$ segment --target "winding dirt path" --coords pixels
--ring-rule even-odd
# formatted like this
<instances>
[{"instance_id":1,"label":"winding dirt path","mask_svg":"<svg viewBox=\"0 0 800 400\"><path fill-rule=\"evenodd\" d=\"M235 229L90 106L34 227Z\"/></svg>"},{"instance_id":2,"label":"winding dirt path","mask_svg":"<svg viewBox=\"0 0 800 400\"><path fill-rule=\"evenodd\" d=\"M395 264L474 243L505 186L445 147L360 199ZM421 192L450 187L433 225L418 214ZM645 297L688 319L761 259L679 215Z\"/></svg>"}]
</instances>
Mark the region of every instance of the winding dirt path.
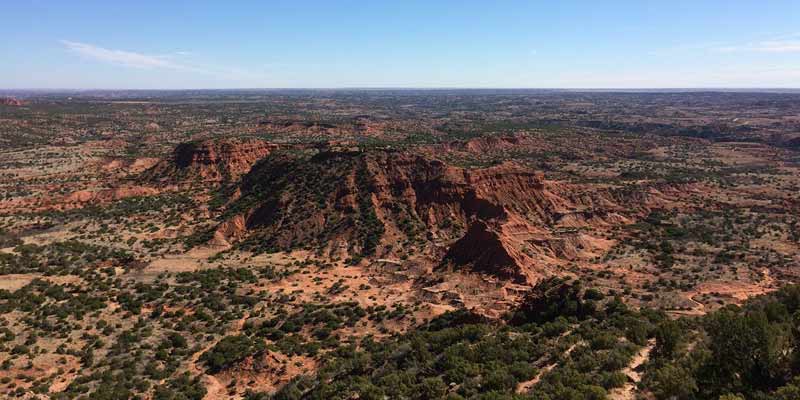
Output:
<instances>
[{"instance_id":1,"label":"winding dirt path","mask_svg":"<svg viewBox=\"0 0 800 400\"><path fill-rule=\"evenodd\" d=\"M521 382L517 385L516 393L520 394L529 392L542 378L545 374L549 372L559 364L557 362L549 364L544 367L531 379L527 381ZM567 357L577 346L586 343L583 341L578 341L572 345L563 353L562 357ZM560 339L572 333L571 330L561 335L558 339Z\"/></svg>"},{"instance_id":2,"label":"winding dirt path","mask_svg":"<svg viewBox=\"0 0 800 400\"><path fill-rule=\"evenodd\" d=\"M192 355L189 364L189 368L192 374L201 376L206 388L207 392L203 400L213 400L226 398L228 397L224 386L217 378L212 375L206 374L205 370L200 366L198 362L201 355L215 346L219 340L217 340L210 343L204 348Z\"/></svg>"},{"instance_id":3,"label":"winding dirt path","mask_svg":"<svg viewBox=\"0 0 800 400\"><path fill-rule=\"evenodd\" d=\"M725 296L729 296L740 303L751 297L767 293L774 289L775 279L771 276L769 268L762 268L761 273L762 279L756 283L730 282L708 282L701 284L698 288L685 293L687 300L694 304L691 310L671 310L667 312L672 315L693 316L705 315L708 311L705 305L695 299L695 297L713 293L719 293Z\"/></svg>"},{"instance_id":4,"label":"winding dirt path","mask_svg":"<svg viewBox=\"0 0 800 400\"><path fill-rule=\"evenodd\" d=\"M226 387L220 382L218 378L213 375L207 374L204 368L199 363L200 356L215 346L222 338L213 341L199 351L193 354L189 362L189 369L192 374L201 376L206 388L207 392L203 399L206 400L215 400L230 399L231 397L227 392ZM241 331L249 315L248 313L235 323L235 331Z\"/></svg>"},{"instance_id":5,"label":"winding dirt path","mask_svg":"<svg viewBox=\"0 0 800 400\"><path fill-rule=\"evenodd\" d=\"M609 395L609 400L634 400L636 386L641 380L641 373L636 369L647 361L655 343L654 338L648 341L648 345L644 347L636 354L634 356L628 366L621 371L628 377L628 380L623 387L613 389Z\"/></svg>"}]
</instances>

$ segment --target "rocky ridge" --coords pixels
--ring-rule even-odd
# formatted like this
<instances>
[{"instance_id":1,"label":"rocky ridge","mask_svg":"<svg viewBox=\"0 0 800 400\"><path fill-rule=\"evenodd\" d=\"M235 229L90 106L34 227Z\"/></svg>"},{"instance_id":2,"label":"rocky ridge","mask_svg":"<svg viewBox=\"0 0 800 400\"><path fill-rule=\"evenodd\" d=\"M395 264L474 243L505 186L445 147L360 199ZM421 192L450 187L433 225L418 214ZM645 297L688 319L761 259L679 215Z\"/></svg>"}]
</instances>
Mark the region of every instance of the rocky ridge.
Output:
<instances>
[{"instance_id":1,"label":"rocky ridge","mask_svg":"<svg viewBox=\"0 0 800 400\"><path fill-rule=\"evenodd\" d=\"M218 182L226 180L234 180L249 171L253 164L273 151L278 146L259 139L231 139L209 140L184 143L177 145L171 155L148 170L143 175L146 180L158 182L166 182L182 180L198 180L206 182Z\"/></svg>"},{"instance_id":2,"label":"rocky ridge","mask_svg":"<svg viewBox=\"0 0 800 400\"><path fill-rule=\"evenodd\" d=\"M274 154L253 167L252 171L243 177L235 198L226 211L226 220L215 231L215 241L222 243L231 243L256 252L306 248L333 256L359 259L364 256L407 258L409 248L435 261L438 268L468 269L521 283L534 282L541 276L553 274L552 266L560 261L594 257L612 244L596 234L607 228L629 222L644 209L624 208L625 196L639 196L638 205L659 202L657 193L640 192L624 195L603 189L589 190L547 180L543 174L512 162L479 169L454 167L429 157L393 150L327 151L311 155Z\"/></svg>"}]
</instances>

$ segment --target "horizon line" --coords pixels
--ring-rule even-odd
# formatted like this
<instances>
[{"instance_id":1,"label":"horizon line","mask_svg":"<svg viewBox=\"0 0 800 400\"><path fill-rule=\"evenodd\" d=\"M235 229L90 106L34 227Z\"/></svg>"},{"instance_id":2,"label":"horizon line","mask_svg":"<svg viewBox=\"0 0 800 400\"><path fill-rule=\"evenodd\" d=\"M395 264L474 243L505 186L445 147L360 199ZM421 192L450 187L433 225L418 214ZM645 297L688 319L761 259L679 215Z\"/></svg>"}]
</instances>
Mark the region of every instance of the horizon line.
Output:
<instances>
[{"instance_id":1,"label":"horizon line","mask_svg":"<svg viewBox=\"0 0 800 400\"><path fill-rule=\"evenodd\" d=\"M0 92L27 91L45 92L72 91L78 92L85 91L188 91L192 90L205 91L230 91L241 90L245 91L290 90L322 90L326 91L345 90L357 90L361 91L380 90L517 90L573 91L679 91L683 90L692 91L707 91L728 90L751 91L777 91L784 90L795 91L800 90L800 86L796 87L750 86L698 86L676 87L577 87L494 87L448 86L437 87L433 86L341 86L299 87L238 87L220 88L198 87L176 88L72 88L68 87L58 88L33 87L27 88L0 88Z\"/></svg>"}]
</instances>

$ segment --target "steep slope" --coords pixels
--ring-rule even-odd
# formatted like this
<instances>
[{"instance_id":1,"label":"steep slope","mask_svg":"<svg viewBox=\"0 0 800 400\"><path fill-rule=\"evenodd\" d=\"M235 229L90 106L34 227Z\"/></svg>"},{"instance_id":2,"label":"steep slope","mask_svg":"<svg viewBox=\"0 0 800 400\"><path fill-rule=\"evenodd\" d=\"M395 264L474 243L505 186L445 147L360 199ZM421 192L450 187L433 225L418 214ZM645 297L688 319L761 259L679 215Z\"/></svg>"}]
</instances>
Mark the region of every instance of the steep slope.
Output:
<instances>
[{"instance_id":1,"label":"steep slope","mask_svg":"<svg viewBox=\"0 0 800 400\"><path fill-rule=\"evenodd\" d=\"M583 226L606 226L628 221L614 196L606 192L590 193L545 180L543 175L518 165L509 163L481 169L468 169L449 166L437 160L401 151L374 150L370 151L328 151L315 154L276 153L258 163L242 180L241 195L226 211L227 222L220 225L216 233L217 239L232 242L247 250L266 252L302 248L338 257L374 256L408 258L420 253L437 260L440 268L468 269L519 282L531 282L550 272L540 264L555 258L572 259L583 256L594 256L593 247L604 247L604 241L576 230Z\"/></svg>"},{"instance_id":2,"label":"steep slope","mask_svg":"<svg viewBox=\"0 0 800 400\"><path fill-rule=\"evenodd\" d=\"M487 273L516 281L525 281L525 275L521 267L522 256L506 243L501 235L488 226L486 222L480 220L473 223L466 234L449 248L444 260L458 265L470 265L473 270Z\"/></svg>"},{"instance_id":3,"label":"steep slope","mask_svg":"<svg viewBox=\"0 0 800 400\"><path fill-rule=\"evenodd\" d=\"M372 254L383 232L383 226L376 216L374 207L371 200L364 160L353 153L322 153L313 156L284 153L266 158L253 167L252 171L243 178L240 190L243 195L226 211L233 221L244 217L244 227L248 237L241 245L245 248L257 251L274 251L291 248L329 246L332 253L334 247L343 246L346 254Z\"/></svg>"},{"instance_id":4,"label":"steep slope","mask_svg":"<svg viewBox=\"0 0 800 400\"><path fill-rule=\"evenodd\" d=\"M160 182L172 182L182 180L198 180L208 182L216 182L235 179L248 172L254 163L266 156L278 146L258 139L218 139L184 143L177 145L169 157L161 161L142 175L146 180Z\"/></svg>"},{"instance_id":5,"label":"steep slope","mask_svg":"<svg viewBox=\"0 0 800 400\"><path fill-rule=\"evenodd\" d=\"M26 104L24 101L17 99L13 97L3 97L1 98L0 99L0 105L9 106L22 106Z\"/></svg>"}]
</instances>

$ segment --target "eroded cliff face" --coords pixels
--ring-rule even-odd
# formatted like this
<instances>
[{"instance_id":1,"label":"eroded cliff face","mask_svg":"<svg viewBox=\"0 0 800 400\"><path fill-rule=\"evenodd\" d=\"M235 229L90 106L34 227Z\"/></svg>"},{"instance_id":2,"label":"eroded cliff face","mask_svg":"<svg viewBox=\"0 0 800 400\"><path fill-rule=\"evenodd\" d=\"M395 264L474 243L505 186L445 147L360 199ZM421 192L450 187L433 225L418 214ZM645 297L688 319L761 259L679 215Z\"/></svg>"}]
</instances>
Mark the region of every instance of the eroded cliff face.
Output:
<instances>
[{"instance_id":1,"label":"eroded cliff face","mask_svg":"<svg viewBox=\"0 0 800 400\"><path fill-rule=\"evenodd\" d=\"M278 146L259 139L223 139L184 143L177 145L171 156L163 160L145 172L144 177L150 181L165 182L183 180L200 180L206 182L217 182L227 180L233 180L247 173L257 161L270 154Z\"/></svg>"},{"instance_id":2,"label":"eroded cliff face","mask_svg":"<svg viewBox=\"0 0 800 400\"><path fill-rule=\"evenodd\" d=\"M16 107L25 105L26 104L24 101L11 97L2 97L4 98L0 98L0 105L9 106L16 106Z\"/></svg>"},{"instance_id":3,"label":"eroded cliff face","mask_svg":"<svg viewBox=\"0 0 800 400\"><path fill-rule=\"evenodd\" d=\"M431 158L399 151L372 150L367 152L322 152L314 155L274 154L256 165L242 180L241 196L227 208L227 222L220 225L215 237L218 242L227 241L252 251L273 251L304 248L339 257L403 257L411 247L437 261L435 268L474 271L521 283L531 283L543 276L558 273L553 266L572 260L595 257L612 245L588 228L605 228L629 222L639 210L624 205L623 195L601 189L589 190L546 180L543 174L513 163L478 169L457 168Z\"/></svg>"},{"instance_id":4,"label":"eroded cliff face","mask_svg":"<svg viewBox=\"0 0 800 400\"><path fill-rule=\"evenodd\" d=\"M443 261L458 266L467 266L475 271L490 274L505 279L510 279L519 283L524 283L528 281L527 271L530 267L530 261L523 255L518 253L514 247L510 246L507 239L502 234L491 227L485 221L477 220L471 224L466 234L450 246Z\"/></svg>"},{"instance_id":5,"label":"eroded cliff face","mask_svg":"<svg viewBox=\"0 0 800 400\"><path fill-rule=\"evenodd\" d=\"M431 243L444 248L439 268L469 269L522 283L531 283L546 275L558 274L561 270L555 267L575 260L592 258L604 253L614 242L601 237L604 230L627 223L660 201L649 193L616 193L603 188L588 188L546 180L542 173L514 163L505 163L488 168L472 169L452 167L435 160L400 154L388 154L371 162L375 188L374 201L382 216L390 216L396 202L414 212L410 214L420 222ZM402 230L402 226L391 227L404 219L402 214L382 219L389 232ZM625 199L634 194L640 197L633 207Z\"/></svg>"}]
</instances>

